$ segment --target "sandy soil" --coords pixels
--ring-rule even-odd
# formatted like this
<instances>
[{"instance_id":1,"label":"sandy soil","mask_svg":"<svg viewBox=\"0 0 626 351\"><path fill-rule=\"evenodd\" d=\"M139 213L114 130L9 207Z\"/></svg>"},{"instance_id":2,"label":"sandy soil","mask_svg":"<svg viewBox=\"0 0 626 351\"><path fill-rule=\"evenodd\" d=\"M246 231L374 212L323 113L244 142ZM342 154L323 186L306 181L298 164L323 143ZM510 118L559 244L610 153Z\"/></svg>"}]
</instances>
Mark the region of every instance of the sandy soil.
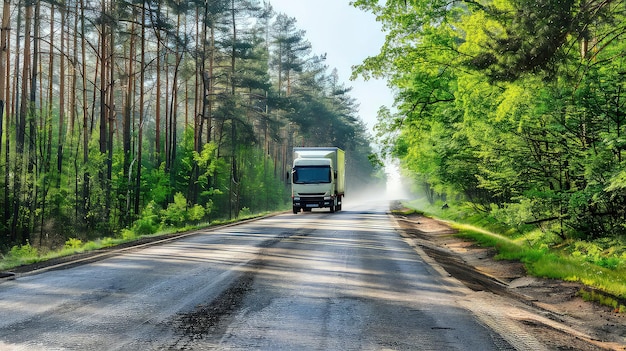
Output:
<instances>
[{"instance_id":1,"label":"sandy soil","mask_svg":"<svg viewBox=\"0 0 626 351\"><path fill-rule=\"evenodd\" d=\"M471 242L456 237L454 230L442 222L416 214L407 216L394 215L404 235L413 239L421 249L451 275L475 291L484 291L520 301L538 311L541 315L546 316L555 322L573 329L577 333L567 333L542 323L529 322L524 326L524 330L532 330L532 334L551 350L626 350L626 315L618 313L610 308L594 303L585 301L577 295L584 286L581 284L528 276L522 263L492 259L495 253L493 249L481 247Z\"/></svg>"}]
</instances>

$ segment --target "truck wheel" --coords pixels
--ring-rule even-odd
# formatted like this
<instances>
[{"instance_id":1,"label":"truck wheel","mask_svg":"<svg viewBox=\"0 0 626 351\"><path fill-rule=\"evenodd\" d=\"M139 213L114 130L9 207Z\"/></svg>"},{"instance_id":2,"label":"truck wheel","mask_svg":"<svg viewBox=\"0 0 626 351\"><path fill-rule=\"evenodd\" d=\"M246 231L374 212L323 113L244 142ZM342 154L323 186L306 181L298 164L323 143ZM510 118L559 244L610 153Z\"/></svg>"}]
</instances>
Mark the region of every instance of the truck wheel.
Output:
<instances>
[{"instance_id":1,"label":"truck wheel","mask_svg":"<svg viewBox=\"0 0 626 351\"><path fill-rule=\"evenodd\" d=\"M296 213L300 212L300 208L295 206L293 206L293 214L298 214Z\"/></svg>"},{"instance_id":2,"label":"truck wheel","mask_svg":"<svg viewBox=\"0 0 626 351\"><path fill-rule=\"evenodd\" d=\"M333 202L330 206L330 213L334 213L336 209L336 202L337 204L336 197L333 201Z\"/></svg>"}]
</instances>

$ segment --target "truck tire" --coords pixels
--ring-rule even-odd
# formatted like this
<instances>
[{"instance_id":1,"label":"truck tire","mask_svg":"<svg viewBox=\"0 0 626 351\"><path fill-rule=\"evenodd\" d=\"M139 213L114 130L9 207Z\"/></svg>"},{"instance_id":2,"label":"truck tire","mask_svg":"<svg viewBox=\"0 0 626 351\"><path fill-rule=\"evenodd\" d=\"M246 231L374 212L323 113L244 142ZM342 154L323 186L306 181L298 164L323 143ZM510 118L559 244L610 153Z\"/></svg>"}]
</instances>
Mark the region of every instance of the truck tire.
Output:
<instances>
[{"instance_id":1,"label":"truck tire","mask_svg":"<svg viewBox=\"0 0 626 351\"><path fill-rule=\"evenodd\" d=\"M334 198L333 201L330 206L330 213L335 213L336 210L337 198Z\"/></svg>"},{"instance_id":2,"label":"truck tire","mask_svg":"<svg viewBox=\"0 0 626 351\"><path fill-rule=\"evenodd\" d=\"M300 208L295 206L293 206L293 214L298 214L296 213L300 212Z\"/></svg>"}]
</instances>

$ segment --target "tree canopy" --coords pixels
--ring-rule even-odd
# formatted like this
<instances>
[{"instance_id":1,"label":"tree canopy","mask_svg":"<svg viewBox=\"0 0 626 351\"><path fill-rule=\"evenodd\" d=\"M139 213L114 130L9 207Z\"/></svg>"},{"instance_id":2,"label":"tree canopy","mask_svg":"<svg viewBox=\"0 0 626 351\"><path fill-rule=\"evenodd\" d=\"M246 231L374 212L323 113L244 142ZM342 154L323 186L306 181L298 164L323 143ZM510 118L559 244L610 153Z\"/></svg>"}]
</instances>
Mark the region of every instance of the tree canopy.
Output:
<instances>
[{"instance_id":1,"label":"tree canopy","mask_svg":"<svg viewBox=\"0 0 626 351\"><path fill-rule=\"evenodd\" d=\"M356 0L353 5L376 15L388 34L379 55L367 59L353 71L355 75L386 77L396 92L396 111L382 110L377 129L386 151L401 159L403 167L420 184L431 192L430 200L435 202L437 196L460 196L480 210L490 212L511 224L533 223L564 238L576 237L591 238L626 235L626 181L624 160L626 47L626 21L623 3L612 1L510 0L460 1L418 0L386 1Z\"/></svg>"}]
</instances>

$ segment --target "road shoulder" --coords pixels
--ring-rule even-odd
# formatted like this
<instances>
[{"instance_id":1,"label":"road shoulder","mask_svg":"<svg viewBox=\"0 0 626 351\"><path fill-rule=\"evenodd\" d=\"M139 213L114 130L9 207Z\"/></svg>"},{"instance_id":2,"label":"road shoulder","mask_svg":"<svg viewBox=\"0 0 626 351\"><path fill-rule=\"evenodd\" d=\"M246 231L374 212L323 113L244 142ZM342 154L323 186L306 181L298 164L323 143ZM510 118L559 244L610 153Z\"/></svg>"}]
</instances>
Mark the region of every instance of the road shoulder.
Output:
<instances>
[{"instance_id":1,"label":"road shoulder","mask_svg":"<svg viewBox=\"0 0 626 351\"><path fill-rule=\"evenodd\" d=\"M541 318L520 320L526 331L532 331L533 335L551 349L558 350L569 349L592 350L626 350L626 316L615 312L610 308L582 300L577 294L584 286L578 283L527 276L523 263L512 261L494 260L495 249L482 247L454 235L455 231L443 222L416 214L406 215L394 215L401 232L450 275L461 282L471 290L480 294L491 293L507 299L513 299L535 309L539 315L548 318L553 324Z\"/></svg>"}]
</instances>

